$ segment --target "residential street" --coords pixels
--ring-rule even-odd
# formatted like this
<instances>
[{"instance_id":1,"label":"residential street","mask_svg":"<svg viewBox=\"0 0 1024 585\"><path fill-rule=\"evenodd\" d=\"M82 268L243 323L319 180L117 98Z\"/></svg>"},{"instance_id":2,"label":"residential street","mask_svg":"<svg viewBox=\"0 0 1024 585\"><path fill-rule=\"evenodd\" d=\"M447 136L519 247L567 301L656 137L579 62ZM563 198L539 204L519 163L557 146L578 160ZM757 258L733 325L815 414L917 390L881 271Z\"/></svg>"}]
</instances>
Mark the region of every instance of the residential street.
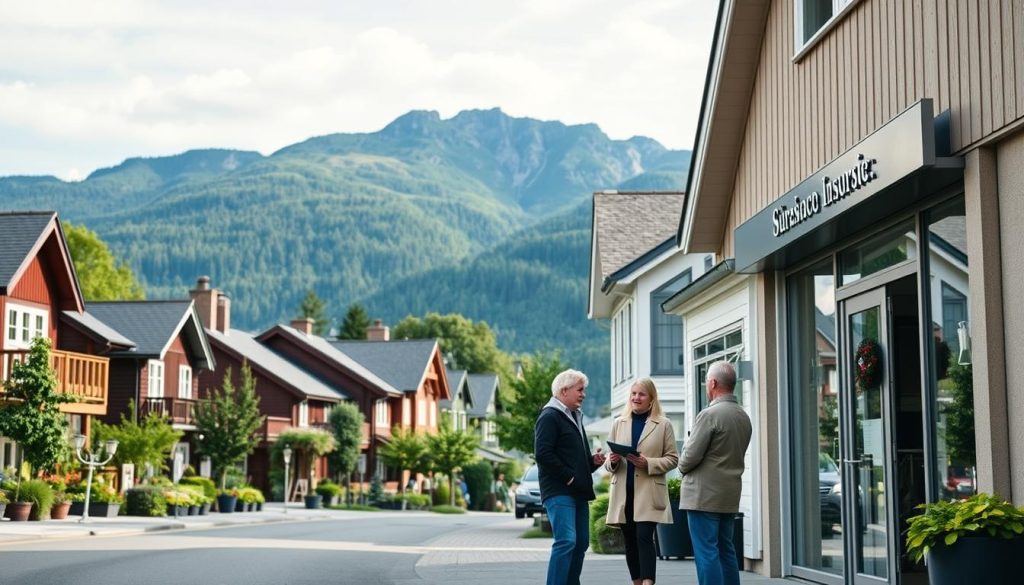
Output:
<instances>
[{"instance_id":1,"label":"residential street","mask_svg":"<svg viewBox=\"0 0 1024 585\"><path fill-rule=\"evenodd\" d=\"M391 512L369 513L293 510L287 519L278 509L262 513L224 515L219 521L239 524L221 526L190 519L182 530L166 530L172 521L143 525L94 521L94 536L63 523L24 523L52 530L12 535L12 522L0 524L3 551L0 555L0 583L7 585L60 585L72 583L101 583L105 585L166 584L240 585L361 584L453 584L489 582L495 584L530 584L543 583L550 540L518 538L532 525L530 519L515 520L509 515L489 514L445 515L423 512ZM594 585L627 583L623 556L588 554L582 581ZM678 585L696 584L692 561L660 561L658 581ZM744 572L743 583L778 582ZM71 533L52 532L58 527Z\"/></svg>"}]
</instances>

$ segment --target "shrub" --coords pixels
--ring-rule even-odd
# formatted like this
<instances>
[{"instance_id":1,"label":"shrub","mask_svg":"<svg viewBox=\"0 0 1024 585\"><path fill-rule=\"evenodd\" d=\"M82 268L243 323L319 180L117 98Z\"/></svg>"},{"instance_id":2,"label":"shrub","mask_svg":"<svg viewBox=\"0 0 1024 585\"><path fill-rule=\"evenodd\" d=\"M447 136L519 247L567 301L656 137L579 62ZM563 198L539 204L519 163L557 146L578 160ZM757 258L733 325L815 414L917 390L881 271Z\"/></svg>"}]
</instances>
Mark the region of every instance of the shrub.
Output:
<instances>
[{"instance_id":1,"label":"shrub","mask_svg":"<svg viewBox=\"0 0 1024 585\"><path fill-rule=\"evenodd\" d=\"M5 490L0 489L0 504L5 504L9 503L9 499Z\"/></svg>"},{"instance_id":2,"label":"shrub","mask_svg":"<svg viewBox=\"0 0 1024 585\"><path fill-rule=\"evenodd\" d=\"M610 488L610 484L607 477L605 477L601 481L594 485L595 494L600 495L609 493Z\"/></svg>"},{"instance_id":3,"label":"shrub","mask_svg":"<svg viewBox=\"0 0 1024 585\"><path fill-rule=\"evenodd\" d=\"M103 503L118 504L123 503L123 496L116 491L112 486L94 481L91 489L90 500L91 503Z\"/></svg>"},{"instance_id":4,"label":"shrub","mask_svg":"<svg viewBox=\"0 0 1024 585\"><path fill-rule=\"evenodd\" d=\"M127 490L125 495L126 503L126 515L135 516L156 517L165 515L167 507L167 501L164 495L164 487L156 486L141 485Z\"/></svg>"},{"instance_id":5,"label":"shrub","mask_svg":"<svg viewBox=\"0 0 1024 585\"><path fill-rule=\"evenodd\" d=\"M48 516L53 503L53 491L49 484L42 480L36 479L26 481L22 482L20 489L19 500L22 502L31 502L33 505L30 515L30 519L37 520Z\"/></svg>"},{"instance_id":6,"label":"shrub","mask_svg":"<svg viewBox=\"0 0 1024 585\"><path fill-rule=\"evenodd\" d=\"M469 491L472 510L485 510L488 500L487 494L491 492L491 488L494 480L493 471L490 463L483 461L467 465L462 469Z\"/></svg>"},{"instance_id":7,"label":"shrub","mask_svg":"<svg viewBox=\"0 0 1024 585\"><path fill-rule=\"evenodd\" d=\"M434 480L433 504L436 506L443 505L448 505L450 494L449 486L446 479L442 481Z\"/></svg>"},{"instance_id":8,"label":"shrub","mask_svg":"<svg viewBox=\"0 0 1024 585\"><path fill-rule=\"evenodd\" d=\"M315 492L323 497L325 501L329 502L335 498L340 499L344 492L342 487L329 480L325 480L318 483Z\"/></svg>"},{"instance_id":9,"label":"shrub","mask_svg":"<svg viewBox=\"0 0 1024 585\"><path fill-rule=\"evenodd\" d=\"M918 561L931 549L940 544L951 546L961 537L978 536L987 536L1006 539L1014 538L1024 533L1024 507L1015 507L1010 503L988 494L977 494L965 500L943 501L917 506L923 513L910 518L906 538L907 554Z\"/></svg>"},{"instance_id":10,"label":"shrub","mask_svg":"<svg viewBox=\"0 0 1024 585\"><path fill-rule=\"evenodd\" d=\"M667 479L667 489L670 503L674 503L677 505L680 498L680 492L682 479L678 477Z\"/></svg>"},{"instance_id":11,"label":"shrub","mask_svg":"<svg viewBox=\"0 0 1024 585\"><path fill-rule=\"evenodd\" d=\"M209 478L198 476L184 476L179 483L182 486L196 486L201 488L204 495L212 500L217 496L217 491L215 482Z\"/></svg>"},{"instance_id":12,"label":"shrub","mask_svg":"<svg viewBox=\"0 0 1024 585\"><path fill-rule=\"evenodd\" d=\"M189 495L190 503L189 505L202 505L213 502L214 498L206 495L202 486L185 484L178 484L177 490Z\"/></svg>"},{"instance_id":13,"label":"shrub","mask_svg":"<svg viewBox=\"0 0 1024 585\"><path fill-rule=\"evenodd\" d=\"M598 554L621 554L625 551L622 533L620 529L606 525L606 519L609 503L609 494L601 494L590 505L590 538L591 548Z\"/></svg>"}]
</instances>

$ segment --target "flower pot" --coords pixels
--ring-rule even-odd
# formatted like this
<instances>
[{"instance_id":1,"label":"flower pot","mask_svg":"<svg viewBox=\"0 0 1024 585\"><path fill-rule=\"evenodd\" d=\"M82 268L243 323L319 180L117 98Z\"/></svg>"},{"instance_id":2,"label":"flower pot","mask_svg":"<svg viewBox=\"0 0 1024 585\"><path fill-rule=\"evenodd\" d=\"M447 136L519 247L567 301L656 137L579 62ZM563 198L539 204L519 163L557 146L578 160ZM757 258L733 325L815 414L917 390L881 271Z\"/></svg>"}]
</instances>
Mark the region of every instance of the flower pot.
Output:
<instances>
[{"instance_id":1,"label":"flower pot","mask_svg":"<svg viewBox=\"0 0 1024 585\"><path fill-rule=\"evenodd\" d=\"M190 505L188 508L188 515L193 516L198 515L200 510L200 506L198 505Z\"/></svg>"},{"instance_id":2,"label":"flower pot","mask_svg":"<svg viewBox=\"0 0 1024 585\"><path fill-rule=\"evenodd\" d=\"M235 507L235 512L244 512L248 511L248 504L240 500L236 500Z\"/></svg>"},{"instance_id":3,"label":"flower pot","mask_svg":"<svg viewBox=\"0 0 1024 585\"><path fill-rule=\"evenodd\" d=\"M946 585L970 583L1008 583L1017 582L1020 578L1019 560L1024 557L1024 536L1008 539L1004 539L985 536L961 537L951 547L944 544L932 547L926 554L930 585Z\"/></svg>"},{"instance_id":4,"label":"flower pot","mask_svg":"<svg viewBox=\"0 0 1024 585\"><path fill-rule=\"evenodd\" d=\"M187 516L188 514L188 506L175 505L171 504L167 504L167 515L172 517Z\"/></svg>"},{"instance_id":5,"label":"flower pot","mask_svg":"<svg viewBox=\"0 0 1024 585\"><path fill-rule=\"evenodd\" d=\"M6 517L5 511L7 504L6 502L0 502L0 518Z\"/></svg>"},{"instance_id":6,"label":"flower pot","mask_svg":"<svg viewBox=\"0 0 1024 585\"><path fill-rule=\"evenodd\" d=\"M672 557L684 558L693 556L693 548L688 526L686 512L673 505L672 511L673 517L673 524L657 524L656 528L658 557L664 559Z\"/></svg>"},{"instance_id":7,"label":"flower pot","mask_svg":"<svg viewBox=\"0 0 1024 585\"><path fill-rule=\"evenodd\" d=\"M118 503L106 503L90 502L89 507L89 516L91 517L108 518L115 517L119 514L120 504Z\"/></svg>"},{"instance_id":8,"label":"flower pot","mask_svg":"<svg viewBox=\"0 0 1024 585\"><path fill-rule=\"evenodd\" d=\"M28 521L33 504L30 502L12 502L7 504L5 514L12 521Z\"/></svg>"},{"instance_id":9,"label":"flower pot","mask_svg":"<svg viewBox=\"0 0 1024 585\"><path fill-rule=\"evenodd\" d=\"M84 506L84 502L71 502L68 514L71 516L83 516L85 508Z\"/></svg>"},{"instance_id":10,"label":"flower pot","mask_svg":"<svg viewBox=\"0 0 1024 585\"><path fill-rule=\"evenodd\" d=\"M62 520L67 518L71 506L71 502L54 503L50 511L50 518L54 520Z\"/></svg>"},{"instance_id":11,"label":"flower pot","mask_svg":"<svg viewBox=\"0 0 1024 585\"><path fill-rule=\"evenodd\" d=\"M318 494L313 495L308 495L304 497L305 508L310 509L317 509L321 507L322 501L322 497Z\"/></svg>"},{"instance_id":12,"label":"flower pot","mask_svg":"<svg viewBox=\"0 0 1024 585\"><path fill-rule=\"evenodd\" d=\"M225 494L217 495L217 508L219 513L234 513L237 501L237 496Z\"/></svg>"},{"instance_id":13,"label":"flower pot","mask_svg":"<svg viewBox=\"0 0 1024 585\"><path fill-rule=\"evenodd\" d=\"M212 504L208 502L201 505L199 511L199 515L207 515L209 512L211 508Z\"/></svg>"}]
</instances>

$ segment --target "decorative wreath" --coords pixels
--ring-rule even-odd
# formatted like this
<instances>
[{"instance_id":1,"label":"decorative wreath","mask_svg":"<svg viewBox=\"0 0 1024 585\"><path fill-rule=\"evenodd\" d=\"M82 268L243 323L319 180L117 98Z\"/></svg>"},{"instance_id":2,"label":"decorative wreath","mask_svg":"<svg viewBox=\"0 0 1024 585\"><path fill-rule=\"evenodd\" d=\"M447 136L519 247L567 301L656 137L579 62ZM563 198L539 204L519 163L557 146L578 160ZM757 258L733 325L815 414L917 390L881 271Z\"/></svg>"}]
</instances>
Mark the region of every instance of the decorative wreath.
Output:
<instances>
[{"instance_id":1,"label":"decorative wreath","mask_svg":"<svg viewBox=\"0 0 1024 585\"><path fill-rule=\"evenodd\" d=\"M866 338L857 347L855 358L855 381L858 389L864 390L878 386L880 382L881 372L881 349L878 343L874 339Z\"/></svg>"}]
</instances>

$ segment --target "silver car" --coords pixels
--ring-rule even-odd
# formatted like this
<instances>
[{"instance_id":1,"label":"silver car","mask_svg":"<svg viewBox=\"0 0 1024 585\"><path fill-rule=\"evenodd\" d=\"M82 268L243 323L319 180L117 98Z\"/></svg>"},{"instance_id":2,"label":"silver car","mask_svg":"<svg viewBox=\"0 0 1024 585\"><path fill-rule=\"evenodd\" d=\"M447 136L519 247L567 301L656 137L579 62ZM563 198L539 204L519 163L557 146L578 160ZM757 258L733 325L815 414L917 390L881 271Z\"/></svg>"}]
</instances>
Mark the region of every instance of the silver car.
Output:
<instances>
[{"instance_id":1,"label":"silver car","mask_svg":"<svg viewBox=\"0 0 1024 585\"><path fill-rule=\"evenodd\" d=\"M541 503L541 498L537 465L531 465L519 481L518 486L515 491L515 514L516 518L532 517L534 513L543 512L544 509Z\"/></svg>"}]
</instances>

